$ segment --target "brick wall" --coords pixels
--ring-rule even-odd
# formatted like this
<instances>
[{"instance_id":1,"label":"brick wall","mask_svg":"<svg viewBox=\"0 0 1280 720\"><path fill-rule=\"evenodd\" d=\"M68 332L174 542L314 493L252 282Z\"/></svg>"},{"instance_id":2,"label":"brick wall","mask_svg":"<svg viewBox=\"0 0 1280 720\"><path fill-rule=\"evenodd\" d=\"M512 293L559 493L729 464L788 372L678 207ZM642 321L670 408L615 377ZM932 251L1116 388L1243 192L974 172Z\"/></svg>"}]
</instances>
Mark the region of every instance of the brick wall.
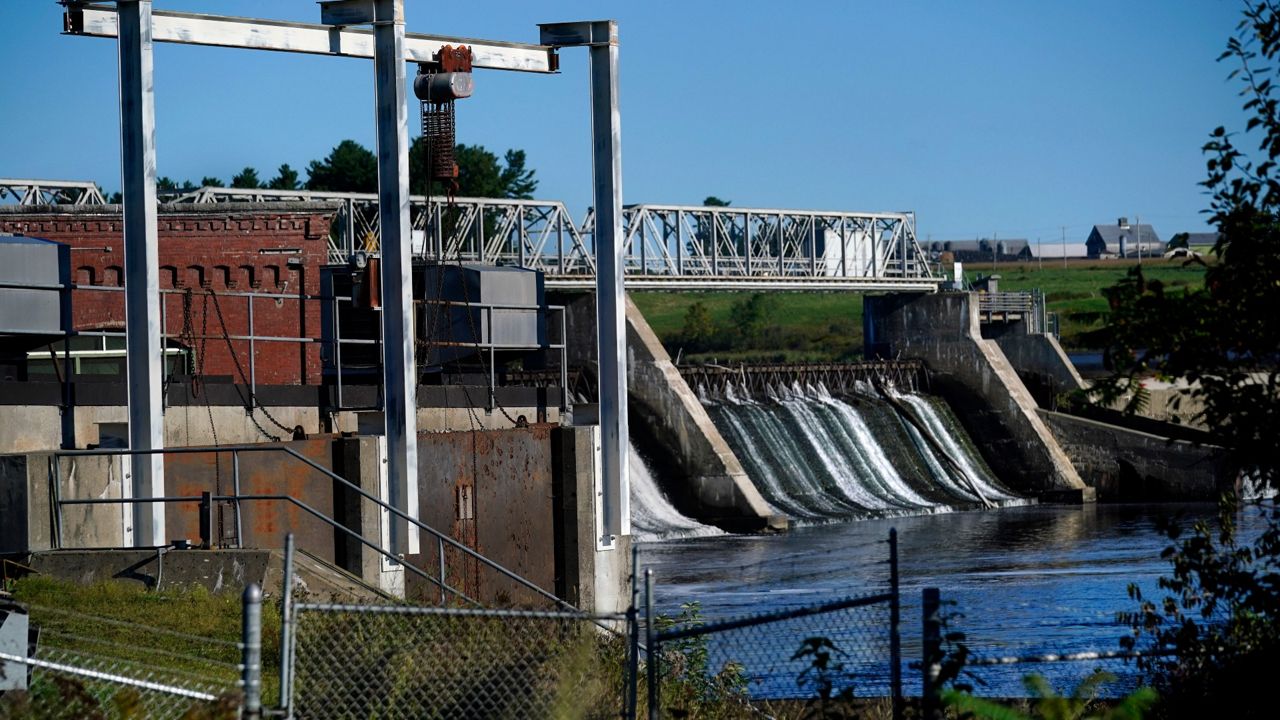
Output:
<instances>
[{"instance_id":1,"label":"brick wall","mask_svg":"<svg viewBox=\"0 0 1280 720\"><path fill-rule=\"evenodd\" d=\"M321 338L321 301L307 298L320 295L319 269L327 260L327 241L333 208L324 203L238 203L222 205L162 205L158 217L160 280L164 310L164 332L194 350L193 356L203 374L234 377L237 382L246 382L250 372L250 343L246 340L226 341L225 336L249 336L250 303L252 308L253 334L257 336ZM0 208L0 231L64 242L71 246L74 324L77 330L124 330L124 306L123 287L122 222L118 206L76 207L58 206L39 208ZM321 375L320 343L257 341L253 345L253 366L258 384L317 384Z\"/></svg>"}]
</instances>

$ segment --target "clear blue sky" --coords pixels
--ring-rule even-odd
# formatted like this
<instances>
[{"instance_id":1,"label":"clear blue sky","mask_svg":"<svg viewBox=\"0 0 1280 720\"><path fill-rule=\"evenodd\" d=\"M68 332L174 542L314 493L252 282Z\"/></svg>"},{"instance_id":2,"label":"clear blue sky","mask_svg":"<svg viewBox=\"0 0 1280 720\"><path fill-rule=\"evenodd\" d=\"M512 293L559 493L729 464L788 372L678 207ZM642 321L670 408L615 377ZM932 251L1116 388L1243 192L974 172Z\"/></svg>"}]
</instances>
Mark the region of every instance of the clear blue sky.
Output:
<instances>
[{"instance_id":1,"label":"clear blue sky","mask_svg":"<svg viewBox=\"0 0 1280 720\"><path fill-rule=\"evenodd\" d=\"M1214 62L1239 18L1241 3L1231 0L1016 2L527 2L406 2L409 31L536 43L536 23L611 17L620 21L624 192L626 202L696 203L713 194L743 206L851 210L915 210L921 239L965 238L981 234L1057 241L1064 224L1070 240L1083 241L1090 225L1136 214L1166 237L1182 230L1203 230L1203 141L1216 125L1244 126L1228 64ZM159 172L175 179L226 178L250 164L266 178L284 161L301 170L345 137L373 146L372 66L368 61L159 44L155 54ZM0 55L5 71L0 90L0 176L96 180L109 190L119 186L116 60L113 41L60 36L60 7L51 0L0 0L0 19L7 31ZM564 50L560 76L480 71L475 96L459 105L459 140L495 149L524 148L540 182L538 197L563 199L578 216L590 202L586 52ZM157 0L155 8L318 21L318 8L311 0Z\"/></svg>"}]
</instances>

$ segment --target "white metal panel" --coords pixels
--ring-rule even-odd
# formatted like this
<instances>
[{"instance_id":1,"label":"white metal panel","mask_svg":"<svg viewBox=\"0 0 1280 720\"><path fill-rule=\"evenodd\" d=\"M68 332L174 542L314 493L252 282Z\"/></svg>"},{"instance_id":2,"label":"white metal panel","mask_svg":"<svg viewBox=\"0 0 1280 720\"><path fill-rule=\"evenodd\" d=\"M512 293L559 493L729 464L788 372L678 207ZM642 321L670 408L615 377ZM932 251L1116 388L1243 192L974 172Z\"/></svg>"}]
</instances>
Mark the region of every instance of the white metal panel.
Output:
<instances>
[{"instance_id":1,"label":"white metal panel","mask_svg":"<svg viewBox=\"0 0 1280 720\"><path fill-rule=\"evenodd\" d=\"M374 58L374 36L368 29L245 18L161 11L154 11L154 41L365 58ZM403 53L407 62L431 62L442 46L464 44L472 49L474 67L479 68L548 73L556 70L555 50L547 46L405 33ZM64 30L67 34L116 38L118 31L116 11L113 7L85 5L71 7L65 12Z\"/></svg>"}]
</instances>

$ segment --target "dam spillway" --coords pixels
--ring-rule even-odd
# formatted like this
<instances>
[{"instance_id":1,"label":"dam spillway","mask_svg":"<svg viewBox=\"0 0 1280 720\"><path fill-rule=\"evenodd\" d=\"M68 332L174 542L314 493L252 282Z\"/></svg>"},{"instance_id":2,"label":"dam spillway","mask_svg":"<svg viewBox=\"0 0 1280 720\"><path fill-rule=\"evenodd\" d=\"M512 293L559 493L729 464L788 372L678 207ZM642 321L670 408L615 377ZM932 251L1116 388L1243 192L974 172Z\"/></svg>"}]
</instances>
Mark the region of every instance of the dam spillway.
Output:
<instances>
[{"instance_id":1,"label":"dam spillway","mask_svg":"<svg viewBox=\"0 0 1280 720\"><path fill-rule=\"evenodd\" d=\"M1026 503L998 481L944 402L926 394L890 392L882 398L869 389L832 395L823 385L795 385L772 388L764 397L735 394L731 389L717 397L703 399L711 416L768 502L779 512L803 523L923 514Z\"/></svg>"}]
</instances>

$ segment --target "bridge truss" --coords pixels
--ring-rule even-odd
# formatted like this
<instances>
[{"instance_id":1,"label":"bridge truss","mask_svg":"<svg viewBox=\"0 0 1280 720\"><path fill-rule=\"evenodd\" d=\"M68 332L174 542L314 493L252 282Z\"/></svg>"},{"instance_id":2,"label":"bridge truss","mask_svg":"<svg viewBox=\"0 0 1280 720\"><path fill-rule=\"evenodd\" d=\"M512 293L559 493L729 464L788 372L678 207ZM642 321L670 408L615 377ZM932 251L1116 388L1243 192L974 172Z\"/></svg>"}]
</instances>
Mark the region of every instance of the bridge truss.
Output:
<instances>
[{"instance_id":1,"label":"bridge truss","mask_svg":"<svg viewBox=\"0 0 1280 720\"><path fill-rule=\"evenodd\" d=\"M21 206L52 205L64 204L75 205L97 205L104 204L105 200L97 184L92 182L2 178L0 182L0 202L12 201Z\"/></svg>"},{"instance_id":2,"label":"bridge truss","mask_svg":"<svg viewBox=\"0 0 1280 720\"><path fill-rule=\"evenodd\" d=\"M639 204L623 208L623 234L626 283L633 289L781 290L935 290L939 281L916 239L913 213L869 213ZM561 201L483 198L455 198L452 204L442 197L410 196L412 254L420 259L525 267L544 271L548 288L594 288L595 276L594 214L590 212L577 224ZM377 194L360 193L203 187L195 191L161 197L170 203L199 203L321 201L335 204L329 252L331 262L346 262L354 253L379 251ZM81 200L78 204L102 203L101 194ZM0 192L12 192L21 185L0 185ZM95 186L91 183L60 183L65 187Z\"/></svg>"}]
</instances>

